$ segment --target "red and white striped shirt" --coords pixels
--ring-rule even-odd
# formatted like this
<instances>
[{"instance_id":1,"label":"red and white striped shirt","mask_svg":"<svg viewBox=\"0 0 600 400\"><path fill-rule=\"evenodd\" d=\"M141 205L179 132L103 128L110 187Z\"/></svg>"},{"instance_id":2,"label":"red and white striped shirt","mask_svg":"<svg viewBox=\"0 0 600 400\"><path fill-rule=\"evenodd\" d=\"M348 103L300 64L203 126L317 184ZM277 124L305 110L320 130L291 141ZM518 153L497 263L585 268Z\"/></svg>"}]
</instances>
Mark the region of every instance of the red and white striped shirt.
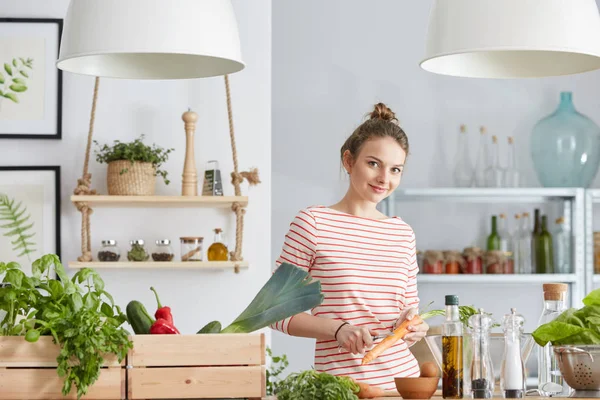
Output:
<instances>
[{"instance_id":1,"label":"red and white striped shirt","mask_svg":"<svg viewBox=\"0 0 600 400\"><path fill-rule=\"evenodd\" d=\"M410 306L418 307L419 301L416 283L417 271L415 235L411 227L398 217L378 220L359 217L322 206L314 206L300 211L290 225L277 266L284 262L306 269L312 278L320 280L324 297L323 303L311 310L312 315L347 322L356 326L364 326L379 333L387 333L391 331L402 310ZM362 356L352 354L344 350L340 354L336 340L317 340L314 364L315 369L336 375L342 375L380 387L386 390L395 390L394 377L420 376L419 365L405 343L400 340L371 363L361 367ZM272 328L287 334L289 324L294 316L273 324Z\"/></svg>"}]
</instances>

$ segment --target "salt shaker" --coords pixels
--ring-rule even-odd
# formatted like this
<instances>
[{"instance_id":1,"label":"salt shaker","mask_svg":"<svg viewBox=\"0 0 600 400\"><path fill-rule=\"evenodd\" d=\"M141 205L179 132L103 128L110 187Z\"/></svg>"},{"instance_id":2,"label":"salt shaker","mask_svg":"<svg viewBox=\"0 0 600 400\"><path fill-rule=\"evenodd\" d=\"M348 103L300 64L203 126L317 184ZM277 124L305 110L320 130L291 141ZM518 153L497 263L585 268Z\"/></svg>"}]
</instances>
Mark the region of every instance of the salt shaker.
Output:
<instances>
[{"instance_id":1,"label":"salt shaker","mask_svg":"<svg viewBox=\"0 0 600 400\"><path fill-rule=\"evenodd\" d=\"M472 359L470 372L471 374L471 389L473 398L492 398L494 389L495 380L489 347L490 330L493 322L490 316L484 312L484 310L480 308L478 313L473 315L469 319L469 323L472 327Z\"/></svg>"},{"instance_id":2,"label":"salt shaker","mask_svg":"<svg viewBox=\"0 0 600 400\"><path fill-rule=\"evenodd\" d=\"M504 352L501 368L501 379L500 384L504 398L523 398L525 395L525 383L526 381L524 364L521 355L521 346L520 342L523 331L523 327L525 320L523 316L516 313L516 308L511 308L511 313L505 315L503 319L504 341L505 341Z\"/></svg>"}]
</instances>

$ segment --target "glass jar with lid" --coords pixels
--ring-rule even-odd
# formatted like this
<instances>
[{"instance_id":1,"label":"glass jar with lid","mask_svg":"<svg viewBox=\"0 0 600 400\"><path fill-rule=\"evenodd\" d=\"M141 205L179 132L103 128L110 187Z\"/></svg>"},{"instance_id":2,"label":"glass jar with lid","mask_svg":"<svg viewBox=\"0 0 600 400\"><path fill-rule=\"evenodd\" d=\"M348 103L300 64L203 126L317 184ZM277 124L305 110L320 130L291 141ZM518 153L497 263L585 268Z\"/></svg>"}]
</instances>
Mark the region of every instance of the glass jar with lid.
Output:
<instances>
[{"instance_id":1,"label":"glass jar with lid","mask_svg":"<svg viewBox=\"0 0 600 400\"><path fill-rule=\"evenodd\" d=\"M181 249L181 260L185 262L186 261L203 261L203 237L180 237Z\"/></svg>"},{"instance_id":2,"label":"glass jar with lid","mask_svg":"<svg viewBox=\"0 0 600 400\"><path fill-rule=\"evenodd\" d=\"M102 246L97 255L100 262L117 262L120 258L120 250L117 245L117 240L107 239L109 240L102 240Z\"/></svg>"},{"instance_id":3,"label":"glass jar with lid","mask_svg":"<svg viewBox=\"0 0 600 400\"><path fill-rule=\"evenodd\" d=\"M149 259L149 255L146 250L144 244L146 243L141 239L137 239L130 241L131 249L127 252L127 257L129 261L135 261L139 262L142 261L146 261Z\"/></svg>"},{"instance_id":4,"label":"glass jar with lid","mask_svg":"<svg viewBox=\"0 0 600 400\"><path fill-rule=\"evenodd\" d=\"M155 241L155 245L152 252L152 257L153 261L162 262L169 262L173 260L174 256L174 252L171 246L171 243L169 239L161 239Z\"/></svg>"}]
</instances>

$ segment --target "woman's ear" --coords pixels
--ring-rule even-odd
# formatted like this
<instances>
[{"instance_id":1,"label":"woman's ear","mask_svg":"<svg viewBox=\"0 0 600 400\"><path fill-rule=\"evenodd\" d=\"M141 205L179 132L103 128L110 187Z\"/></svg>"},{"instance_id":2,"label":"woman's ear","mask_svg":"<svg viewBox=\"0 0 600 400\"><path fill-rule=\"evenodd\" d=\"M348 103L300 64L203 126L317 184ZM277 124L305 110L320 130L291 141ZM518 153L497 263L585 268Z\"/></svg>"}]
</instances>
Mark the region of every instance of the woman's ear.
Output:
<instances>
[{"instance_id":1,"label":"woman's ear","mask_svg":"<svg viewBox=\"0 0 600 400\"><path fill-rule=\"evenodd\" d=\"M343 165L348 174L351 174L352 170L353 160L353 158L349 150L346 150L343 154Z\"/></svg>"}]
</instances>

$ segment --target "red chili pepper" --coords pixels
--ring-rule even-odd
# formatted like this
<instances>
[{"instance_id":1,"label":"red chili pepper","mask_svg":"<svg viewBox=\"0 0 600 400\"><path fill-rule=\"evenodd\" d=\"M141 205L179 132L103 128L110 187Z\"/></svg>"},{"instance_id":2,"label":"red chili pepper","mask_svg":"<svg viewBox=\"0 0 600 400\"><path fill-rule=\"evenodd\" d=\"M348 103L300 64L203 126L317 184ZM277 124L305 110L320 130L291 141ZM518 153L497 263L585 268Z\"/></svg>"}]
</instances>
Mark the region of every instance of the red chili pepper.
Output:
<instances>
[{"instance_id":1,"label":"red chili pepper","mask_svg":"<svg viewBox=\"0 0 600 400\"><path fill-rule=\"evenodd\" d=\"M150 330L150 334L180 334L180 333L177 328L164 319L157 319L151 327Z\"/></svg>"},{"instance_id":2,"label":"red chili pepper","mask_svg":"<svg viewBox=\"0 0 600 400\"><path fill-rule=\"evenodd\" d=\"M158 319L163 319L167 321L170 325L173 325L173 318L172 316L170 307L166 306L163 307L160 302L159 297L156 291L153 287L149 288L154 292L156 299L158 307L157 311L155 313L155 317L158 321Z\"/></svg>"}]
</instances>

